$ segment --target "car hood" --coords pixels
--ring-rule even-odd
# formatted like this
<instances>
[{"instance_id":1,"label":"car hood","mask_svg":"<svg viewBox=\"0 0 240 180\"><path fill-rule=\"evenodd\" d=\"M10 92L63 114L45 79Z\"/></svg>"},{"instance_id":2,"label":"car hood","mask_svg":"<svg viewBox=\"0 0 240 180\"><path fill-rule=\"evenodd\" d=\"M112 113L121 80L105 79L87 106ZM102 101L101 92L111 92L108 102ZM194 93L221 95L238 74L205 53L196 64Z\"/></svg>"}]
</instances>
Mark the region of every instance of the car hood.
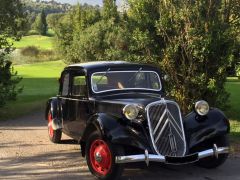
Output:
<instances>
[{"instance_id":1,"label":"car hood","mask_svg":"<svg viewBox=\"0 0 240 180\"><path fill-rule=\"evenodd\" d=\"M158 101L161 99L160 94L159 96L155 94L137 93L133 93L135 94L120 94L116 95L106 96L104 98L100 98L96 99L96 109L98 113L106 113L114 115L120 115L121 117L122 113L123 107L128 104L136 104L140 106L144 109L148 104L153 102Z\"/></svg>"},{"instance_id":2,"label":"car hood","mask_svg":"<svg viewBox=\"0 0 240 180\"><path fill-rule=\"evenodd\" d=\"M143 106L147 106L149 103L161 100L161 96L159 95L154 94L140 93L136 93L134 94L129 94L113 95L102 98L99 100L97 101L100 102L104 103L119 104L124 104L122 105L131 104L137 104Z\"/></svg>"}]
</instances>

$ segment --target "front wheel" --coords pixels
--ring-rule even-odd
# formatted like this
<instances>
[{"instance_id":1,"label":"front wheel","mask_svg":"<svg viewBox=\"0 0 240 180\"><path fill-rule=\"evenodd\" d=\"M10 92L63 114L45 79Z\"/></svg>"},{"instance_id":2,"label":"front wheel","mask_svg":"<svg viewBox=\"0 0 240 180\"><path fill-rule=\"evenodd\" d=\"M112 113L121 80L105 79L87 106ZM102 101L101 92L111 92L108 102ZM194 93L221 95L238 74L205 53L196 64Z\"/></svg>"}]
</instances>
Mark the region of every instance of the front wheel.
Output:
<instances>
[{"instance_id":1,"label":"front wheel","mask_svg":"<svg viewBox=\"0 0 240 180\"><path fill-rule=\"evenodd\" d=\"M89 169L93 175L99 179L104 180L109 180L118 179L121 175L123 171L123 165L121 164L116 164L115 161L115 157L119 155L123 155L123 149L121 146L117 146L110 143L106 140L105 140L96 132L95 132L90 135L86 144L86 158Z\"/></svg>"},{"instance_id":2,"label":"front wheel","mask_svg":"<svg viewBox=\"0 0 240 180\"><path fill-rule=\"evenodd\" d=\"M214 157L209 157L199 160L196 164L201 167L209 169L216 168L221 165L227 160L228 156L228 154L219 154L218 158L217 159L214 155ZM229 147L229 143L228 136L226 135L224 136L218 137L213 144L215 144L219 147Z\"/></svg>"},{"instance_id":3,"label":"front wheel","mask_svg":"<svg viewBox=\"0 0 240 180\"><path fill-rule=\"evenodd\" d=\"M60 129L56 130L53 129L53 124L52 126L53 120L52 115L50 111L48 114L48 135L51 142L56 143L60 143L62 134L62 131Z\"/></svg>"}]
</instances>

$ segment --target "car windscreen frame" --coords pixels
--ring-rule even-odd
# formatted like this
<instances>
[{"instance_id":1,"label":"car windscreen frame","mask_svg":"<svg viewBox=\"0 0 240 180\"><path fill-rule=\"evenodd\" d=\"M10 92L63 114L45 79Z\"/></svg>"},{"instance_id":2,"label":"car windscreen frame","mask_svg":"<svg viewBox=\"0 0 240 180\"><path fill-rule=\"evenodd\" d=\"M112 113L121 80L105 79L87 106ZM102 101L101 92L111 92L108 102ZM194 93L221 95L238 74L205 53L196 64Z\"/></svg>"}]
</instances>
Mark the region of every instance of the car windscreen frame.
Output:
<instances>
[{"instance_id":1,"label":"car windscreen frame","mask_svg":"<svg viewBox=\"0 0 240 180\"><path fill-rule=\"evenodd\" d=\"M144 70L141 71L137 70L131 70L127 71L108 71L107 73L117 73L121 72L125 73L123 72L136 73L140 72L147 73L152 73L156 74L159 82L159 89L142 88L132 88L116 89L112 89L100 91L95 91L93 87L93 76L96 74L106 73L107 72L105 71L100 71L92 73L91 76L90 83L91 81L91 89L93 93L98 94L109 92L117 91L121 91L136 90L156 92L161 92L162 88L162 84L161 79L159 75L156 71Z\"/></svg>"}]
</instances>

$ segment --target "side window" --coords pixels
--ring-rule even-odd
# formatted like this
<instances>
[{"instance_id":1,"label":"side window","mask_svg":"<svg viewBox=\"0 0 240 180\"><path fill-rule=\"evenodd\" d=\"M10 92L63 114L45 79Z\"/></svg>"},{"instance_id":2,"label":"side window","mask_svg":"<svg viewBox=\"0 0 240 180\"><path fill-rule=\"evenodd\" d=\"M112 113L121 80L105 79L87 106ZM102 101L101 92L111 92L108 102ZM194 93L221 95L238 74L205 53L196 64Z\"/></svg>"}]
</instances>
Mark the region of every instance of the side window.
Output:
<instances>
[{"instance_id":1,"label":"side window","mask_svg":"<svg viewBox=\"0 0 240 180\"><path fill-rule=\"evenodd\" d=\"M72 95L75 96L86 96L87 93L86 82L85 76L81 75L76 75L78 76L73 76L72 91Z\"/></svg>"},{"instance_id":2,"label":"side window","mask_svg":"<svg viewBox=\"0 0 240 180\"><path fill-rule=\"evenodd\" d=\"M104 72L104 74L96 75L95 74L92 78L92 87L94 90L95 91L100 91L107 90L108 82L109 84L107 76L106 77Z\"/></svg>"},{"instance_id":3,"label":"side window","mask_svg":"<svg viewBox=\"0 0 240 180\"><path fill-rule=\"evenodd\" d=\"M63 78L62 93L63 97L64 96L68 95L69 91L69 74L65 74Z\"/></svg>"}]
</instances>

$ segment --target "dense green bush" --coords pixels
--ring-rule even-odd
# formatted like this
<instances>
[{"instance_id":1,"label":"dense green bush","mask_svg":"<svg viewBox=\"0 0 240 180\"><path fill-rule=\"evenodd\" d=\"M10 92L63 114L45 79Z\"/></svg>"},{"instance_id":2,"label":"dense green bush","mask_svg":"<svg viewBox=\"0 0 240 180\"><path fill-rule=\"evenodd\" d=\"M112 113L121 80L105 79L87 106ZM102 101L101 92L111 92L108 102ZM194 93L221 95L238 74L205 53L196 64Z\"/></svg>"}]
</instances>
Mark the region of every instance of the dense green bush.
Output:
<instances>
[{"instance_id":1,"label":"dense green bush","mask_svg":"<svg viewBox=\"0 0 240 180\"><path fill-rule=\"evenodd\" d=\"M228 95L224 87L227 75L226 68L232 55L231 51L235 36L231 31L231 27L229 23L228 18L224 13L229 6L218 1L198 1L190 3L188 0L182 0L181 2L171 3L160 3L161 16L157 24L158 32L164 39L165 48L163 48L163 58L160 63L166 73L170 75L171 80L169 85L171 88L169 93L177 99L184 109L185 113L190 107L191 103L199 99L205 99L213 106L224 107L227 101Z\"/></svg>"},{"instance_id":2,"label":"dense green bush","mask_svg":"<svg viewBox=\"0 0 240 180\"><path fill-rule=\"evenodd\" d=\"M29 56L32 57L30 56L37 57L38 56L40 51L39 50L37 47L33 46L29 46L24 48L22 48L21 51L20 49L21 55L25 56Z\"/></svg>"},{"instance_id":3,"label":"dense green bush","mask_svg":"<svg viewBox=\"0 0 240 180\"><path fill-rule=\"evenodd\" d=\"M27 35L29 36L32 35L39 35L39 33L35 30L32 30L28 31Z\"/></svg>"},{"instance_id":4,"label":"dense green bush","mask_svg":"<svg viewBox=\"0 0 240 180\"><path fill-rule=\"evenodd\" d=\"M15 50L10 56L11 61L15 64L26 64L40 62L49 61L53 61L61 59L56 51L52 50L39 49L38 47L34 46L27 46L27 47L20 49Z\"/></svg>"}]
</instances>

